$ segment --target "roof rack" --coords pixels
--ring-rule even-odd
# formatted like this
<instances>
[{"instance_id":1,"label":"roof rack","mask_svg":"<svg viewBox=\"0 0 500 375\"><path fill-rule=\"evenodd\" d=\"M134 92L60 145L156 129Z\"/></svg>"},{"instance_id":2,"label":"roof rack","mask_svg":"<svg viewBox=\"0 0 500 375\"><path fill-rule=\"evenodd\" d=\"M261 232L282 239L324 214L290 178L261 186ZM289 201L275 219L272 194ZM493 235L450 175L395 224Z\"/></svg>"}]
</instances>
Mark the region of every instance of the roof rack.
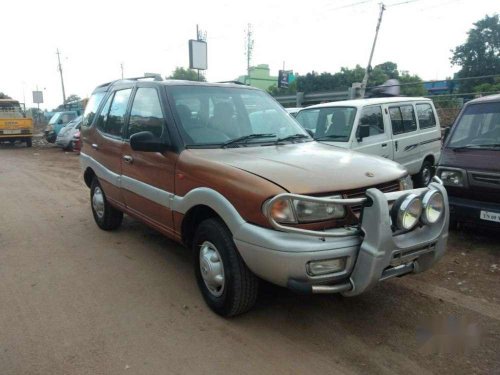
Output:
<instances>
[{"instance_id":1,"label":"roof rack","mask_svg":"<svg viewBox=\"0 0 500 375\"><path fill-rule=\"evenodd\" d=\"M145 73L145 75L140 77L123 78L125 79L123 80L137 80L148 79L152 79L155 81L163 81L163 79L160 74L152 73Z\"/></svg>"},{"instance_id":2,"label":"roof rack","mask_svg":"<svg viewBox=\"0 0 500 375\"><path fill-rule=\"evenodd\" d=\"M233 84L242 85L248 86L248 85L240 81L234 80L230 81L220 81L215 83L229 83Z\"/></svg>"}]
</instances>

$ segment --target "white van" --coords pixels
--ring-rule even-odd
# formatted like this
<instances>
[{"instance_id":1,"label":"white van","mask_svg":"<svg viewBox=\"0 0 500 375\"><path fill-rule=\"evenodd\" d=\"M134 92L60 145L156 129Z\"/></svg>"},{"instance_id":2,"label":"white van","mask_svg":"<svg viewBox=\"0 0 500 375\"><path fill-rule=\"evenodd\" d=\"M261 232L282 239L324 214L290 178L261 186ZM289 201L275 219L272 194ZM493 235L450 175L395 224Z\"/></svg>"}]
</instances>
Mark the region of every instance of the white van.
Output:
<instances>
[{"instance_id":1,"label":"white van","mask_svg":"<svg viewBox=\"0 0 500 375\"><path fill-rule=\"evenodd\" d=\"M327 103L311 106L301 110L296 117L300 124L313 135L316 140L335 146L346 148L391 159L405 166L414 179L416 185L425 186L430 182L434 171L434 165L438 162L441 149L441 133L439 121L432 101L426 98L404 97L393 97L391 98L376 98L342 101Z\"/></svg>"}]
</instances>

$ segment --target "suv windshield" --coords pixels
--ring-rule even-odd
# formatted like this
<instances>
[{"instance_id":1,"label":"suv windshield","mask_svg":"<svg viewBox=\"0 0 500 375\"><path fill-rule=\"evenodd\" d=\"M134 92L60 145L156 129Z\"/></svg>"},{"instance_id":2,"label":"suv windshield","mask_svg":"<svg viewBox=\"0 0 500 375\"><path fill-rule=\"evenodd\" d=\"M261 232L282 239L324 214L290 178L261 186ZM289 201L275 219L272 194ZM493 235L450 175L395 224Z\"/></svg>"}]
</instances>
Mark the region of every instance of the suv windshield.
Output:
<instances>
[{"instance_id":1,"label":"suv windshield","mask_svg":"<svg viewBox=\"0 0 500 375\"><path fill-rule=\"evenodd\" d=\"M465 109L455 126L451 137L447 146L451 148L498 148L500 143L500 102L490 103L471 104Z\"/></svg>"},{"instance_id":2,"label":"suv windshield","mask_svg":"<svg viewBox=\"0 0 500 375\"><path fill-rule=\"evenodd\" d=\"M55 114L54 114L50 120L48 125L53 125L58 123L59 120L62 120L62 124L65 124L72 120L76 118L76 114L71 112L59 112Z\"/></svg>"},{"instance_id":3,"label":"suv windshield","mask_svg":"<svg viewBox=\"0 0 500 375\"><path fill-rule=\"evenodd\" d=\"M296 117L297 121L306 129L310 130L314 135L315 139L320 140L328 140L344 142L350 141L349 140L356 112L356 107L324 107L322 108L314 108L301 110Z\"/></svg>"},{"instance_id":4,"label":"suv windshield","mask_svg":"<svg viewBox=\"0 0 500 375\"><path fill-rule=\"evenodd\" d=\"M311 139L300 126L282 107L267 94L261 91L246 88L198 86L192 86L174 86L169 89L174 101L177 120L181 126L181 132L186 145L195 147L212 146L244 146L260 144L272 144L279 140L286 138L290 142L301 142ZM290 137L297 134L303 135L303 137Z\"/></svg>"}]
</instances>

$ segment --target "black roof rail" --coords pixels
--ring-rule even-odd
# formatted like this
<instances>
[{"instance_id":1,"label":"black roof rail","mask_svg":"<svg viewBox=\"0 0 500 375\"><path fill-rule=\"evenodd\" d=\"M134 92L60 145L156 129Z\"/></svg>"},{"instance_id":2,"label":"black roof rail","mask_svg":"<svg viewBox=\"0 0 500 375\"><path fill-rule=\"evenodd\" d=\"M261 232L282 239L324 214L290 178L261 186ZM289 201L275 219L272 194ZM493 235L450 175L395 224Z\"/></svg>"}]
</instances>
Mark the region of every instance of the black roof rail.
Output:
<instances>
[{"instance_id":1,"label":"black roof rail","mask_svg":"<svg viewBox=\"0 0 500 375\"><path fill-rule=\"evenodd\" d=\"M233 84L242 85L248 86L248 85L240 81L234 80L230 81L220 81L215 83L229 83Z\"/></svg>"},{"instance_id":2,"label":"black roof rail","mask_svg":"<svg viewBox=\"0 0 500 375\"><path fill-rule=\"evenodd\" d=\"M148 79L152 79L155 81L163 81L163 79L160 74L149 74L142 76L138 77L124 78L123 80L136 80Z\"/></svg>"}]
</instances>

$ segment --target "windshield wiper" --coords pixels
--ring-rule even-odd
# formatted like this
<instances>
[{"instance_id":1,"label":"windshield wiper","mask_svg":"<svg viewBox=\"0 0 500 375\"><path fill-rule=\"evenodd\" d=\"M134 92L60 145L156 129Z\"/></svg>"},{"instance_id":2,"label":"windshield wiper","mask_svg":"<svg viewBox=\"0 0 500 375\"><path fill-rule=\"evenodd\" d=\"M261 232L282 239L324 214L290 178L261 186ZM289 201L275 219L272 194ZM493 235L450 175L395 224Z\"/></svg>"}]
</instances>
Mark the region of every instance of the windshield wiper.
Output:
<instances>
[{"instance_id":1,"label":"windshield wiper","mask_svg":"<svg viewBox=\"0 0 500 375\"><path fill-rule=\"evenodd\" d=\"M231 140L225 141L227 142L222 143L221 147L224 148L230 145L236 144L241 142L245 142L252 139L257 138L270 138L275 137L278 135L271 133L257 133L255 134L251 134L243 136Z\"/></svg>"},{"instance_id":2,"label":"windshield wiper","mask_svg":"<svg viewBox=\"0 0 500 375\"><path fill-rule=\"evenodd\" d=\"M317 141L331 140L334 139L346 138L348 136L342 135L335 135L331 134L333 135L327 135L315 138L313 138Z\"/></svg>"},{"instance_id":3,"label":"windshield wiper","mask_svg":"<svg viewBox=\"0 0 500 375\"><path fill-rule=\"evenodd\" d=\"M462 146L452 147L451 148L452 150L456 152L469 149L491 148L496 148L500 147L500 144L495 143L493 144L470 144Z\"/></svg>"},{"instance_id":4,"label":"windshield wiper","mask_svg":"<svg viewBox=\"0 0 500 375\"><path fill-rule=\"evenodd\" d=\"M279 138L275 141L275 145L276 144L286 141L292 141L296 139L298 139L311 138L307 135L299 133L298 133L296 134L295 134L281 138Z\"/></svg>"}]
</instances>

